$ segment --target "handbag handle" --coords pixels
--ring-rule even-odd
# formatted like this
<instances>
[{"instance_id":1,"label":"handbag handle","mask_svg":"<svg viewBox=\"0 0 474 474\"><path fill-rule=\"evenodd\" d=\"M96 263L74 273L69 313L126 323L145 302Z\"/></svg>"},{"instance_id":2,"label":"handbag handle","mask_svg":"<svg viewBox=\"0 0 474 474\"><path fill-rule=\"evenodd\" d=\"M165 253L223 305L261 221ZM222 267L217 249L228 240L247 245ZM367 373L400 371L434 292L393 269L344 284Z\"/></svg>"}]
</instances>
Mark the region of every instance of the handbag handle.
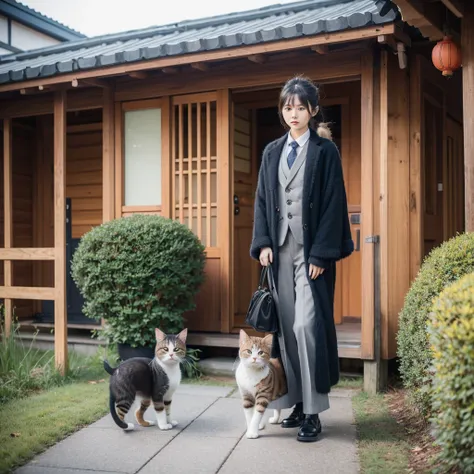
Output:
<instances>
[{"instance_id":1,"label":"handbag handle","mask_svg":"<svg viewBox=\"0 0 474 474\"><path fill-rule=\"evenodd\" d=\"M273 277L271 268L271 264L269 262L268 266L264 266L262 269L260 277L259 286L258 288L261 289L263 286L265 280L267 280L267 284L269 288L269 289L273 289L274 285L272 283L273 281Z\"/></svg>"}]
</instances>

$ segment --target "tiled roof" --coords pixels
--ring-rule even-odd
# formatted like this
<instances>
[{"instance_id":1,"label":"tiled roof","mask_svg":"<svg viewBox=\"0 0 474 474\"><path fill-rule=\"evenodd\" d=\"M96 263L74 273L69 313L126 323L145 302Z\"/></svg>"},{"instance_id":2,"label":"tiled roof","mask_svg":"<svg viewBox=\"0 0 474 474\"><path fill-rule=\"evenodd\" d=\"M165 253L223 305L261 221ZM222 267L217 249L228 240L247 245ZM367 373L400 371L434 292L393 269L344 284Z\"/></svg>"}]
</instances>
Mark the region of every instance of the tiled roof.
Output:
<instances>
[{"instance_id":1,"label":"tiled roof","mask_svg":"<svg viewBox=\"0 0 474 474\"><path fill-rule=\"evenodd\" d=\"M283 5L275 5L260 9L184 22L71 42L34 51L4 56L0 60L0 84L43 77L48 77L60 74L152 59L256 44L300 37L329 33L387 23L400 19L398 9L388 0L306 0ZM383 17L379 13L381 4L390 7Z\"/></svg>"}]
</instances>

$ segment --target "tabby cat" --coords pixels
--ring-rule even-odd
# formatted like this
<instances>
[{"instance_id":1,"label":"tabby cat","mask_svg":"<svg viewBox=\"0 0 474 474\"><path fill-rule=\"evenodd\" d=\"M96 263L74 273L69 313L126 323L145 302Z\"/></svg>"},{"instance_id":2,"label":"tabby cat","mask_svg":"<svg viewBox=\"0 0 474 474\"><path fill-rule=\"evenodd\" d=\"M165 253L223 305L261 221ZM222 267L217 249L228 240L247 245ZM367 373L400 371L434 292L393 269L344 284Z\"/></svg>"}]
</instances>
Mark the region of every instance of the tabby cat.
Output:
<instances>
[{"instance_id":1,"label":"tabby cat","mask_svg":"<svg viewBox=\"0 0 474 474\"><path fill-rule=\"evenodd\" d=\"M123 362L116 368L111 368L107 361L104 361L104 368L111 375L110 382L110 393L109 406L112 417L117 425L126 431L135 429L133 423L125 423L124 418L137 398L140 402L140 406L135 413L136 419L139 424L146 427L155 425L155 422L143 418L145 412L152 402L155 410L158 427L162 430L169 430L178 423L171 419L171 406L173 394L179 385L181 380L180 363L186 355L186 345L187 329L182 330L178 335L167 335L159 329L155 329L156 339L155 355L153 359L138 357L129 359Z\"/></svg>"},{"instance_id":2,"label":"tabby cat","mask_svg":"<svg viewBox=\"0 0 474 474\"><path fill-rule=\"evenodd\" d=\"M242 398L245 417L247 425L246 437L251 439L258 438L260 429L264 428L263 416L267 407L271 401L275 400L287 392L286 380L283 368L279 360L270 357L272 340L272 334L263 338L250 336L242 329L240 335L240 344L239 352L240 362L236 372L236 379ZM274 416L269 419L270 423L275 424L279 423L280 410L274 410Z\"/></svg>"}]
</instances>

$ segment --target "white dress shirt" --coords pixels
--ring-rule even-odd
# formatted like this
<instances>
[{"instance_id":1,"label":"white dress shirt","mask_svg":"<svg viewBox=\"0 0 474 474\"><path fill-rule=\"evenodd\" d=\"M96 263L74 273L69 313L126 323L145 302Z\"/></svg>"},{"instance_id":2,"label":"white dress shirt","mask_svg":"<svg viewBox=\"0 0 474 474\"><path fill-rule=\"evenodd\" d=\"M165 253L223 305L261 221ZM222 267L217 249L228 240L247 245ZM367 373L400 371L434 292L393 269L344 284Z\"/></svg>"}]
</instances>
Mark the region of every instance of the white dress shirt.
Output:
<instances>
[{"instance_id":1,"label":"white dress shirt","mask_svg":"<svg viewBox=\"0 0 474 474\"><path fill-rule=\"evenodd\" d=\"M297 154L296 160L297 159L301 152L303 147L309 139L310 137L310 131L308 127L308 130L296 140L294 140L290 133L291 132L288 132L288 136L286 144L287 148L287 151L286 156L288 157L289 153L291 152L292 148L290 144L294 141L296 141L299 145L297 149L296 148Z\"/></svg>"}]
</instances>

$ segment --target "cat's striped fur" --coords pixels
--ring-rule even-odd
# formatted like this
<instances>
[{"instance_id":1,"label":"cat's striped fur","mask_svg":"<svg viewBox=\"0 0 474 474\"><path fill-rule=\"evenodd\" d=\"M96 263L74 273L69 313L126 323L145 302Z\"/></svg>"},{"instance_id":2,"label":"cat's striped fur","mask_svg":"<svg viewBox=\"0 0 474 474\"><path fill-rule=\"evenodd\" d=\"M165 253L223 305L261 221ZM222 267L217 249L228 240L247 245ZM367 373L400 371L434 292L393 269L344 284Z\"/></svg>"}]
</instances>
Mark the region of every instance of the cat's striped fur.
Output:
<instances>
[{"instance_id":1,"label":"cat's striped fur","mask_svg":"<svg viewBox=\"0 0 474 474\"><path fill-rule=\"evenodd\" d=\"M263 416L270 402L284 395L287 391L286 381L283 368L279 360L270 358L271 350L272 334L263 338L248 336L245 331L241 329L239 353L240 362L236 372L236 380L242 397L244 412L247 424L247 438L257 438L259 429L264 429ZM278 423L280 415L280 410L274 410L274 416L269 419L270 423Z\"/></svg>"},{"instance_id":2,"label":"cat's striped fur","mask_svg":"<svg viewBox=\"0 0 474 474\"><path fill-rule=\"evenodd\" d=\"M136 419L139 424L146 427L156 424L162 430L169 430L178 423L171 419L171 405L173 395L181 380L180 363L186 355L186 344L187 330L185 329L177 335L167 335L156 328L156 335L157 341L155 349L155 355L154 359L142 358L134 358L124 361L116 368L111 368L107 361L104 361L104 369L111 374L110 383L110 412L116 424L124 430L130 430L134 428L133 423L127 423L123 420L136 399L140 400L140 406L135 413ZM144 414L152 402L155 410L157 422L144 419Z\"/></svg>"}]
</instances>

